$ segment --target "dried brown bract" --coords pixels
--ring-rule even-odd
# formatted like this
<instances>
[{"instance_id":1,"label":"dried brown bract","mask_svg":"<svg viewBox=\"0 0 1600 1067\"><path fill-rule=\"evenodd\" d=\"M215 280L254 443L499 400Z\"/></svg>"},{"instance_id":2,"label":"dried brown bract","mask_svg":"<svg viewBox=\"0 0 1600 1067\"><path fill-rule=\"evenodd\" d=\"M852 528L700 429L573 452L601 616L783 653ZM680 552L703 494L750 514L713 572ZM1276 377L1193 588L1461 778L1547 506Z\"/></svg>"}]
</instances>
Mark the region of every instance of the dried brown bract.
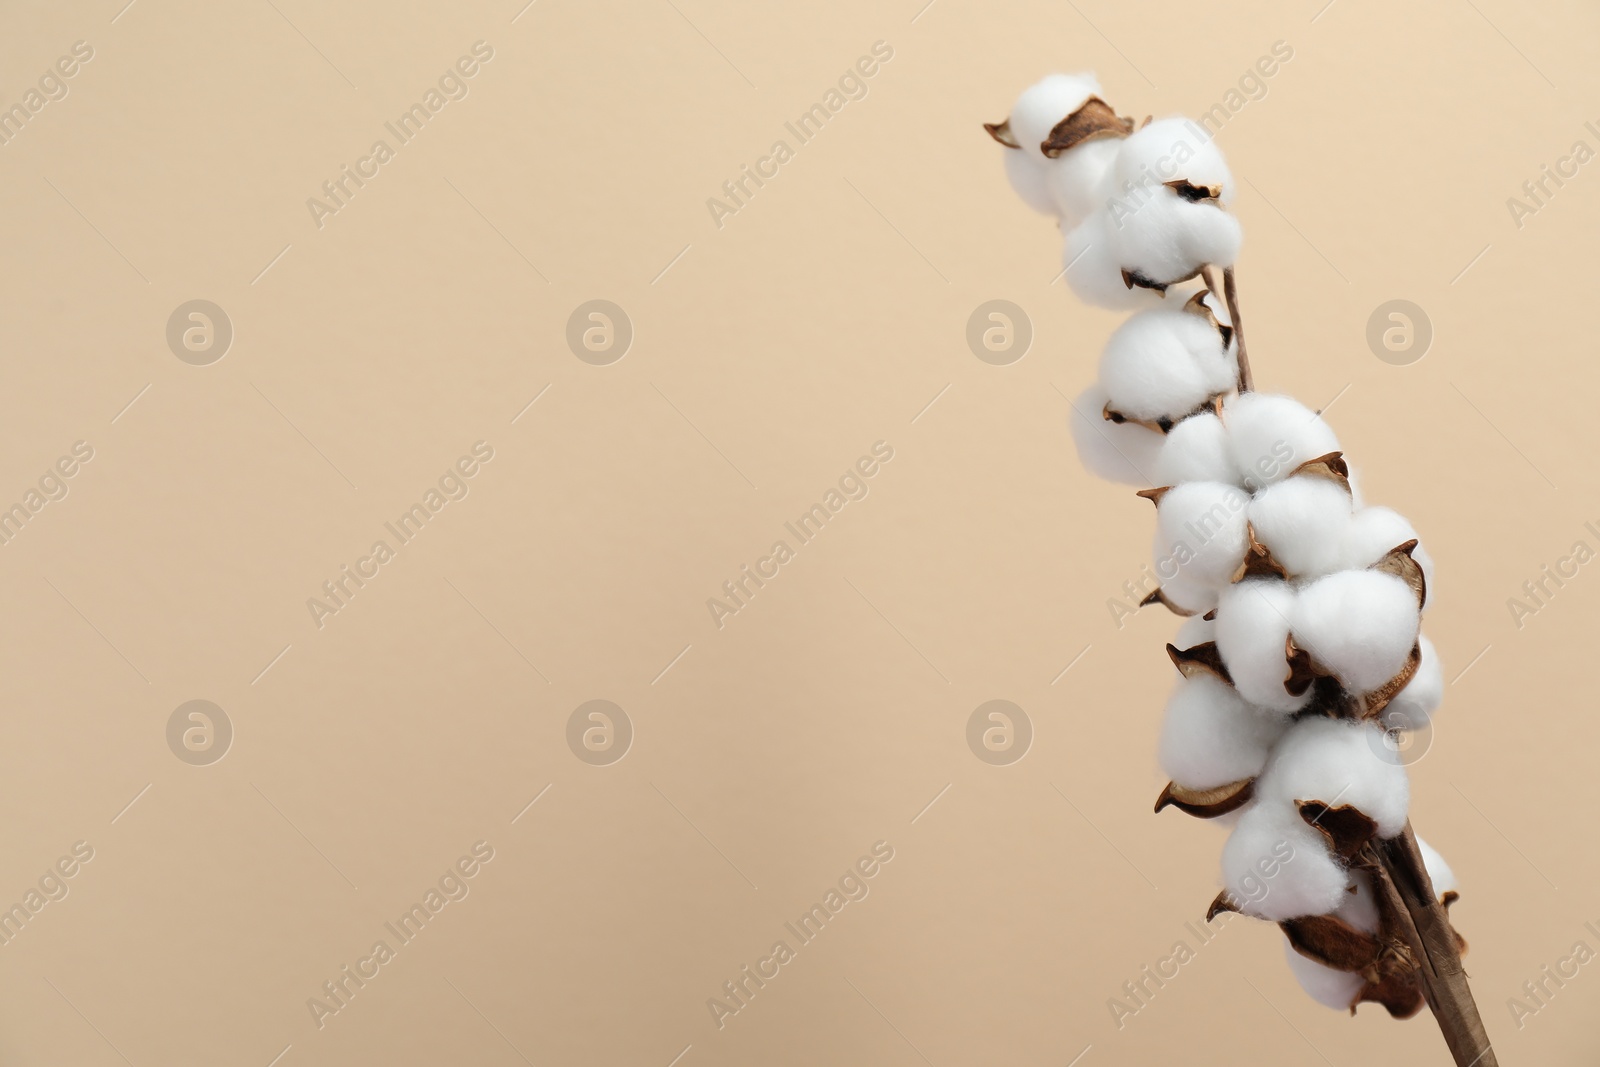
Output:
<instances>
[{"instance_id":1,"label":"dried brown bract","mask_svg":"<svg viewBox=\"0 0 1600 1067\"><path fill-rule=\"evenodd\" d=\"M1134 129L1134 119L1116 116L1114 109L1098 96L1091 96L1079 109L1060 121L1051 131L1048 137L1039 147L1046 157L1053 158L1088 140L1107 137L1127 137Z\"/></svg>"},{"instance_id":2,"label":"dried brown bract","mask_svg":"<svg viewBox=\"0 0 1600 1067\"><path fill-rule=\"evenodd\" d=\"M1238 809L1251 800L1254 794L1254 779L1250 778L1203 790L1194 790L1171 783L1165 787L1155 803L1154 811L1158 813L1168 806L1173 806L1193 816L1209 819L1221 816Z\"/></svg>"}]
</instances>

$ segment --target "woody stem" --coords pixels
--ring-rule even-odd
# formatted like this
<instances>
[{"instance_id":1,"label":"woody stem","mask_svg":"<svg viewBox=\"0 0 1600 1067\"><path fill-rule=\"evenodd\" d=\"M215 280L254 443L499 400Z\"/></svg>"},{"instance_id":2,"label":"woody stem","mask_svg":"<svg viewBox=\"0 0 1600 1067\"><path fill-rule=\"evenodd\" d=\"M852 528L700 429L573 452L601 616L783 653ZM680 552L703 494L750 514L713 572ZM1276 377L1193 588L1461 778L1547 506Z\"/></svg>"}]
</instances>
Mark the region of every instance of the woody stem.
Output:
<instances>
[{"instance_id":1,"label":"woody stem","mask_svg":"<svg viewBox=\"0 0 1600 1067\"><path fill-rule=\"evenodd\" d=\"M1392 839L1373 842L1372 848L1381 866L1378 891L1404 909L1394 908L1399 926L1417 962L1423 993L1458 1067L1497 1067L1497 1061L1467 981L1454 931L1429 879L1415 836L1408 821L1403 833Z\"/></svg>"},{"instance_id":2,"label":"woody stem","mask_svg":"<svg viewBox=\"0 0 1600 1067\"><path fill-rule=\"evenodd\" d=\"M1224 268L1223 273L1225 296L1234 337L1237 343L1238 363L1238 385L1240 393L1253 391L1253 378L1247 352L1239 305L1234 269L1230 266ZM1207 278L1209 284L1210 278L1208 265Z\"/></svg>"}]
</instances>

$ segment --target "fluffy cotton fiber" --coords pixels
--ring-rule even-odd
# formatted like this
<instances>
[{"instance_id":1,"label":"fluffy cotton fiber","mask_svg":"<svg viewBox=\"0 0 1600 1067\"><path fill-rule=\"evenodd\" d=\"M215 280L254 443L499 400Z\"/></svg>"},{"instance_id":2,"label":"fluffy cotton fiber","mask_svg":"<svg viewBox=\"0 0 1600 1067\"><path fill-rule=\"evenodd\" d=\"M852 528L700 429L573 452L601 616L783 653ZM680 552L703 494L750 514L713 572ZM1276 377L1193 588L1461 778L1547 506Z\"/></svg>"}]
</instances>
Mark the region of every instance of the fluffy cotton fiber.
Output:
<instances>
[{"instance_id":1,"label":"fluffy cotton fiber","mask_svg":"<svg viewBox=\"0 0 1600 1067\"><path fill-rule=\"evenodd\" d=\"M1302 955L1286 940L1283 942L1289 968L1304 991L1315 1001L1327 1007L1343 1011L1348 1010L1355 1004L1365 985L1365 980L1360 974L1335 970Z\"/></svg>"},{"instance_id":2,"label":"fluffy cotton fiber","mask_svg":"<svg viewBox=\"0 0 1600 1067\"><path fill-rule=\"evenodd\" d=\"M1297 721L1276 745L1255 787L1258 803L1283 805L1294 810L1300 802L1316 801L1331 807L1352 805L1377 823L1380 837L1392 837L1404 830L1409 804L1409 784L1403 765L1378 755L1383 749L1383 730L1378 724L1314 717Z\"/></svg>"},{"instance_id":3,"label":"fluffy cotton fiber","mask_svg":"<svg viewBox=\"0 0 1600 1067\"><path fill-rule=\"evenodd\" d=\"M1421 650L1421 662L1414 676L1391 700L1381 714L1382 724L1389 729L1417 730L1426 726L1441 703L1444 684L1442 665L1434 645L1426 636L1419 634L1418 640Z\"/></svg>"},{"instance_id":4,"label":"fluffy cotton fiber","mask_svg":"<svg viewBox=\"0 0 1600 1067\"><path fill-rule=\"evenodd\" d=\"M1345 899L1335 911L1334 915L1359 931L1375 935L1380 930L1381 918L1374 892L1370 875L1364 871L1352 870L1349 876L1354 892L1348 893Z\"/></svg>"},{"instance_id":5,"label":"fluffy cotton fiber","mask_svg":"<svg viewBox=\"0 0 1600 1067\"><path fill-rule=\"evenodd\" d=\"M1107 213L1120 267L1152 283L1168 285L1193 278L1204 264L1230 265L1235 261L1242 238L1238 220L1215 203L1198 203L1185 200L1174 190L1162 187L1124 208L1116 201Z\"/></svg>"},{"instance_id":6,"label":"fluffy cotton fiber","mask_svg":"<svg viewBox=\"0 0 1600 1067\"><path fill-rule=\"evenodd\" d=\"M1358 511L1366 507L1364 495L1362 488L1363 482L1363 475L1359 468L1349 462L1346 456L1348 472L1347 479L1349 483L1353 511Z\"/></svg>"},{"instance_id":7,"label":"fluffy cotton fiber","mask_svg":"<svg viewBox=\"0 0 1600 1067\"><path fill-rule=\"evenodd\" d=\"M1292 614L1292 629L1297 645L1307 651L1316 663L1333 674L1347 690L1359 694L1375 690L1396 676L1404 666L1418 636L1419 614L1415 594L1401 578L1381 571L1344 571L1318 579L1300 590Z\"/></svg>"},{"instance_id":8,"label":"fluffy cotton fiber","mask_svg":"<svg viewBox=\"0 0 1600 1067\"><path fill-rule=\"evenodd\" d=\"M1103 202L1121 138L1099 138L1087 141L1052 158L1044 156L1039 147L1053 128L1102 91L1093 74L1049 75L1021 94L1008 119L1011 134L1021 148L1004 152L1007 177L1021 198L1038 212L1058 216L1065 231L1075 227Z\"/></svg>"},{"instance_id":9,"label":"fluffy cotton fiber","mask_svg":"<svg viewBox=\"0 0 1600 1067\"><path fill-rule=\"evenodd\" d=\"M1218 590L1227 585L1243 561L1248 546L1247 519L1248 496L1240 488L1222 483L1194 482L1177 485L1160 498L1157 509L1157 530L1154 543L1155 567L1164 584L1174 572L1186 582Z\"/></svg>"},{"instance_id":10,"label":"fluffy cotton fiber","mask_svg":"<svg viewBox=\"0 0 1600 1067\"><path fill-rule=\"evenodd\" d=\"M1215 622L1200 615L1196 615L1183 620L1173 640L1174 646L1181 650L1187 650L1215 639Z\"/></svg>"},{"instance_id":11,"label":"fluffy cotton fiber","mask_svg":"<svg viewBox=\"0 0 1600 1067\"><path fill-rule=\"evenodd\" d=\"M1420 837L1417 837L1417 843L1436 896L1441 897L1446 893L1459 891L1459 886L1455 874L1441 854Z\"/></svg>"},{"instance_id":12,"label":"fluffy cotton fiber","mask_svg":"<svg viewBox=\"0 0 1600 1067\"><path fill-rule=\"evenodd\" d=\"M1159 747L1159 762L1164 773L1176 784L1193 789L1208 789L1254 776L1261 772L1272 746L1288 727L1283 718L1251 707L1231 686L1206 673L1179 681L1168 700Z\"/></svg>"},{"instance_id":13,"label":"fluffy cotton fiber","mask_svg":"<svg viewBox=\"0 0 1600 1067\"><path fill-rule=\"evenodd\" d=\"M1369 506L1355 511L1345 533L1345 542L1342 554L1342 566L1346 569L1363 569L1376 563L1396 547L1419 536L1411 524L1397 512L1387 507ZM1412 557L1419 565L1423 572L1427 595L1425 603L1432 600L1434 581L1434 563L1420 542L1412 552Z\"/></svg>"},{"instance_id":14,"label":"fluffy cotton fiber","mask_svg":"<svg viewBox=\"0 0 1600 1067\"><path fill-rule=\"evenodd\" d=\"M1340 568L1348 524L1351 518L1350 493L1336 481L1319 476L1306 474L1292 477L1265 487L1254 495L1249 508L1249 518L1258 540L1287 571L1291 577L1315 577L1328 574Z\"/></svg>"},{"instance_id":15,"label":"fluffy cotton fiber","mask_svg":"<svg viewBox=\"0 0 1600 1067\"><path fill-rule=\"evenodd\" d=\"M1216 639L1219 652L1240 694L1253 704L1283 712L1294 712L1310 700L1310 690L1294 697L1283 687L1289 673L1286 657L1286 642L1290 632L1290 618L1297 597L1285 582L1264 578L1254 578L1232 585L1221 592L1216 611Z\"/></svg>"},{"instance_id":16,"label":"fluffy cotton fiber","mask_svg":"<svg viewBox=\"0 0 1600 1067\"><path fill-rule=\"evenodd\" d=\"M1121 484L1147 487L1158 483L1155 479L1156 459L1163 447L1165 438L1158 432L1134 423L1114 423L1104 418L1102 413L1109 397L1097 383L1091 386L1073 402L1069 422L1071 433L1080 461L1089 472L1103 479Z\"/></svg>"},{"instance_id":17,"label":"fluffy cotton fiber","mask_svg":"<svg viewBox=\"0 0 1600 1067\"><path fill-rule=\"evenodd\" d=\"M1162 119L1132 134L1124 143L1115 163L1112 193L1117 197L1108 203L1107 211L1121 266L1155 283L1170 283L1190 278L1203 264L1231 265L1236 257L1242 234L1237 220L1223 209L1233 196L1233 181L1219 150L1194 124L1184 119ZM1188 199L1168 183L1186 182L1194 196L1218 192L1218 199Z\"/></svg>"},{"instance_id":18,"label":"fluffy cotton fiber","mask_svg":"<svg viewBox=\"0 0 1600 1067\"><path fill-rule=\"evenodd\" d=\"M1121 138L1103 137L1085 141L1049 160L1045 173L1045 186L1064 229L1073 228L1104 205L1109 195L1111 170L1122 143Z\"/></svg>"},{"instance_id":19,"label":"fluffy cotton fiber","mask_svg":"<svg viewBox=\"0 0 1600 1067\"><path fill-rule=\"evenodd\" d=\"M1012 188L1027 205L1039 213L1054 216L1059 214L1046 170L1043 164L1022 151L1006 149L1002 156L1007 179Z\"/></svg>"},{"instance_id":20,"label":"fluffy cotton fiber","mask_svg":"<svg viewBox=\"0 0 1600 1067\"><path fill-rule=\"evenodd\" d=\"M1203 584L1190 580L1180 572L1177 576L1163 580L1160 585L1161 592L1171 606L1181 612L1190 615L1202 615L1211 611L1218 605L1219 587L1214 584Z\"/></svg>"},{"instance_id":21,"label":"fluffy cotton fiber","mask_svg":"<svg viewBox=\"0 0 1600 1067\"><path fill-rule=\"evenodd\" d=\"M1154 485L1169 486L1192 481L1205 481L1241 485L1242 479L1232 460L1227 431L1221 420L1215 414L1204 413L1189 416L1173 426L1162 442L1153 466Z\"/></svg>"},{"instance_id":22,"label":"fluffy cotton fiber","mask_svg":"<svg viewBox=\"0 0 1600 1067\"><path fill-rule=\"evenodd\" d=\"M1099 365L1100 379L1115 410L1131 418L1150 420L1182 418L1213 396L1233 388L1237 371L1233 355L1224 349L1219 333L1203 316L1176 307L1150 308L1131 317L1110 336Z\"/></svg>"},{"instance_id":23,"label":"fluffy cotton fiber","mask_svg":"<svg viewBox=\"0 0 1600 1067\"><path fill-rule=\"evenodd\" d=\"M1113 310L1130 310L1161 305L1164 297L1159 291L1136 286L1129 289L1123 278L1118 249L1112 239L1108 217L1103 210L1092 213L1080 224L1065 234L1062 260L1067 283L1077 297L1088 304Z\"/></svg>"},{"instance_id":24,"label":"fluffy cotton fiber","mask_svg":"<svg viewBox=\"0 0 1600 1067\"><path fill-rule=\"evenodd\" d=\"M1327 914L1339 907L1347 893L1348 873L1329 852L1320 833L1307 825L1290 805L1264 804L1258 800L1240 818L1222 852L1222 871L1225 888L1243 913L1276 922L1301 916Z\"/></svg>"},{"instance_id":25,"label":"fluffy cotton fiber","mask_svg":"<svg viewBox=\"0 0 1600 1067\"><path fill-rule=\"evenodd\" d=\"M1198 186L1207 186L1218 190L1223 206L1231 203L1234 191L1233 181L1223 156L1213 140L1191 121L1183 117L1168 117L1150 123L1127 138L1117 158L1115 180L1118 192L1127 192L1136 189L1154 190L1171 181L1184 180Z\"/></svg>"},{"instance_id":26,"label":"fluffy cotton fiber","mask_svg":"<svg viewBox=\"0 0 1600 1067\"><path fill-rule=\"evenodd\" d=\"M1287 478L1298 465L1340 449L1336 437L1319 415L1289 397L1251 392L1236 396L1225 403L1223 419L1228 428L1235 465L1244 473L1247 486L1257 488Z\"/></svg>"}]
</instances>

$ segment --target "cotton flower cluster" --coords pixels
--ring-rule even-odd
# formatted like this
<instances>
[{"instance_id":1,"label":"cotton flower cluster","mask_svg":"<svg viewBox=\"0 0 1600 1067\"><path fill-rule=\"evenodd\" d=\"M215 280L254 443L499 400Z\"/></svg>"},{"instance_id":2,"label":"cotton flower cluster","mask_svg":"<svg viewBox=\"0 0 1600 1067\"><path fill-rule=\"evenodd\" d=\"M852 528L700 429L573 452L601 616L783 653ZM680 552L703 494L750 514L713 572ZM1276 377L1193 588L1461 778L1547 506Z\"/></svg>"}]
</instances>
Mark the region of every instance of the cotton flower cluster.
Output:
<instances>
[{"instance_id":1,"label":"cotton flower cluster","mask_svg":"<svg viewBox=\"0 0 1600 1067\"><path fill-rule=\"evenodd\" d=\"M1118 116L1100 96L1101 89L1092 75L1051 75L1022 94L1007 121L987 127L994 138L1015 151L1006 153L1006 171L1014 189L1035 210L1058 217L1065 238L1064 257L1069 285L1086 302L1118 310L1150 305L1167 287L1193 279L1204 265L1232 265L1242 237L1237 220L1226 212L1235 185L1221 154L1201 127L1184 118L1147 119L1136 131L1133 119Z\"/></svg>"},{"instance_id":2,"label":"cotton flower cluster","mask_svg":"<svg viewBox=\"0 0 1600 1067\"><path fill-rule=\"evenodd\" d=\"M1291 398L1252 392L1228 302L1212 291L1211 268L1231 268L1241 242L1238 221L1227 211L1235 185L1221 153L1197 125L1176 117L1137 125L1107 106L1092 75L1052 75L1024 92L1006 122L986 127L1002 145L1009 182L1029 205L1061 220L1068 280L1079 297L1095 305L1134 311L1105 344L1096 381L1073 404L1072 433L1085 467L1103 478L1138 486L1155 507L1154 570L1161 584L1148 600L1187 618L1168 652L1179 672L1165 711L1158 761L1171 782L1157 802L1231 826L1221 859L1223 890L1213 906L1279 923L1288 937L1292 970L1312 997L1342 1009L1370 999L1405 1017L1422 1007L1421 985L1374 888L1374 847L1408 830L1409 783L1387 731L1425 727L1440 704L1443 685L1438 655L1419 627L1433 584L1433 564L1411 524L1397 512L1361 501L1334 432L1320 416ZM1435 890L1453 900L1455 879L1436 851L1420 845Z\"/></svg>"}]
</instances>

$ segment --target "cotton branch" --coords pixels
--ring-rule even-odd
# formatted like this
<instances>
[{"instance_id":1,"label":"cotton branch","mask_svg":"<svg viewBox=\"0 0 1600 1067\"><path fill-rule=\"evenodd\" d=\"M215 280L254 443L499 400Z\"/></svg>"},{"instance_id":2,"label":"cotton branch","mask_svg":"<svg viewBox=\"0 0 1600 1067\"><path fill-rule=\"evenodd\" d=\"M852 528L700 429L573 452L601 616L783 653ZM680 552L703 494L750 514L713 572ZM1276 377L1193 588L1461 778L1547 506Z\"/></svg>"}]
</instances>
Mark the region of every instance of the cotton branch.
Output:
<instances>
[{"instance_id":1,"label":"cotton branch","mask_svg":"<svg viewBox=\"0 0 1600 1067\"><path fill-rule=\"evenodd\" d=\"M1103 348L1095 381L1073 404L1072 435L1087 469L1135 488L1156 507L1155 588L1143 601L1187 617L1166 650L1179 675L1165 710L1159 757L1171 781L1155 803L1199 817L1236 819L1220 860L1224 891L1211 906L1280 924L1291 970L1311 997L1341 1010L1374 1001L1400 1019L1430 1006L1459 1067L1494 1067L1495 1060L1461 966L1462 948L1444 907L1455 895L1454 872L1409 826L1410 779L1389 745L1389 730L1422 728L1441 707L1444 684L1440 656L1421 630L1434 567L1417 531L1398 512L1358 501L1338 439L1324 419L1290 397L1255 393L1235 274L1241 228L1228 210L1235 184L1219 149L1201 127L1181 117L1136 123L1106 104L1092 75L1052 75L1023 93L1006 121L986 127L1002 147L1008 180L1029 205L1060 221L1068 287L1088 304L1131 313Z\"/></svg>"}]
</instances>

